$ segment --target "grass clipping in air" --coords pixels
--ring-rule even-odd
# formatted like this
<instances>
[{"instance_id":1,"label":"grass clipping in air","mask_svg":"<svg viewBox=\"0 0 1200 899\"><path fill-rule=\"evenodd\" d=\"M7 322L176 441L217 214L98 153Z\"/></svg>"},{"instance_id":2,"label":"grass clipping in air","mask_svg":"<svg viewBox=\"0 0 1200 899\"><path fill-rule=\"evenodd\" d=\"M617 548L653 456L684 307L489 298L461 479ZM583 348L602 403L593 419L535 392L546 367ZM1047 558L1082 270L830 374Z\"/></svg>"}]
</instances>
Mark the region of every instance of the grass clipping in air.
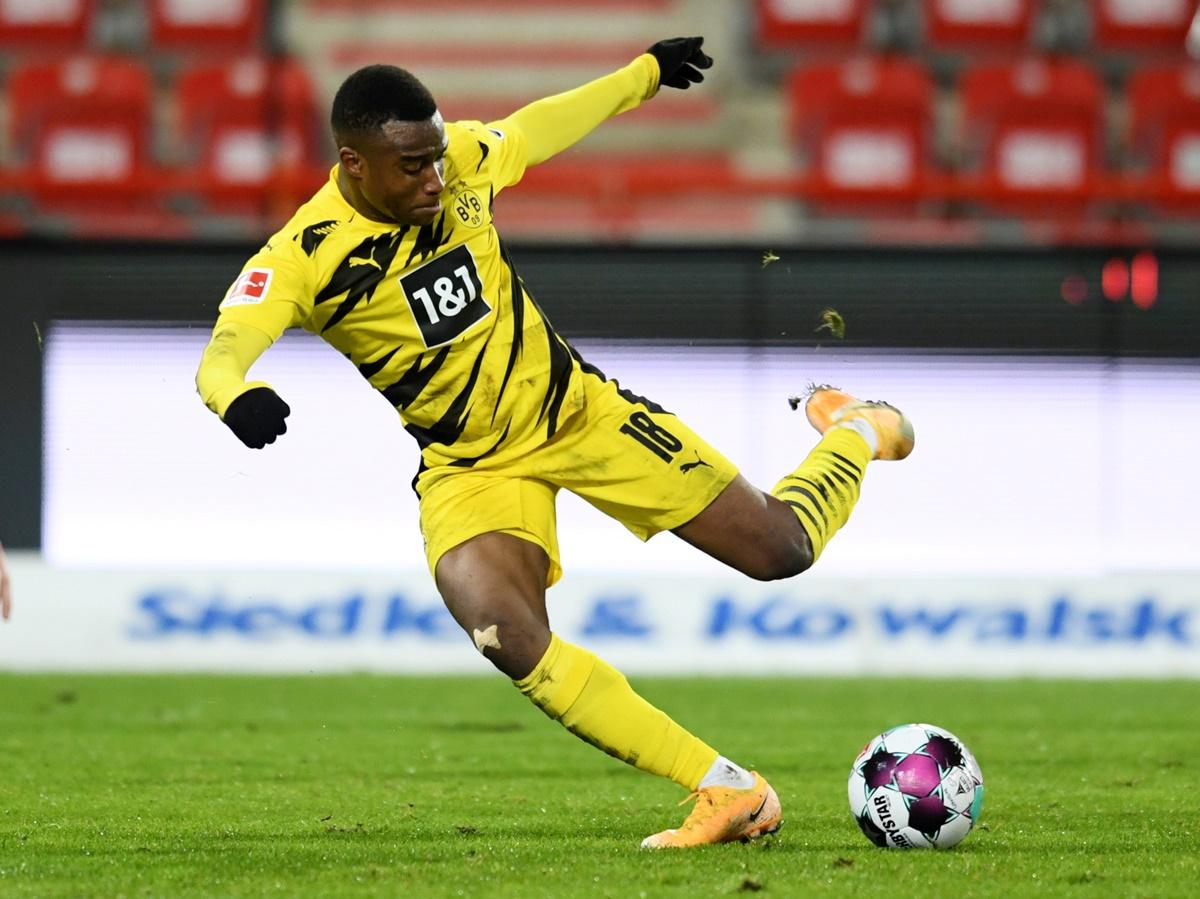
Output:
<instances>
[{"instance_id":1,"label":"grass clipping in air","mask_svg":"<svg viewBox=\"0 0 1200 899\"><path fill-rule=\"evenodd\" d=\"M760 888L766 896L840 897L872 894L989 897L1023 896L1034 883L1038 897L1195 896L1200 890L1195 818L1195 709L1200 707L1200 681L1077 681L731 678L716 692L706 678L637 678L644 695L736 761L765 773L782 798L784 827L774 838L691 851L640 852L642 837L683 821L682 788L634 770L573 738L531 706L504 678L344 676L269 677L0 675L0 748L7 773L0 791L0 896L127 896L514 897L717 897ZM846 783L850 764L865 742L887 727L907 721L928 721L958 734L980 759L987 791L981 823L957 848L939 853L877 849L862 836L847 810Z\"/></svg>"},{"instance_id":2,"label":"grass clipping in air","mask_svg":"<svg viewBox=\"0 0 1200 899\"><path fill-rule=\"evenodd\" d=\"M818 333L826 332L834 338L839 340L844 339L846 327L845 321L842 315L836 310L832 308L827 308L822 311L820 318L822 323L814 330Z\"/></svg>"},{"instance_id":3,"label":"grass clipping in air","mask_svg":"<svg viewBox=\"0 0 1200 899\"><path fill-rule=\"evenodd\" d=\"M820 318L821 322L815 330L817 333L826 332L834 338L839 340L844 339L846 327L844 317L835 309L828 307L822 311ZM803 396L789 396L788 403L793 411L797 410L816 387L810 384L807 395ZM819 342L815 349L820 350Z\"/></svg>"}]
</instances>

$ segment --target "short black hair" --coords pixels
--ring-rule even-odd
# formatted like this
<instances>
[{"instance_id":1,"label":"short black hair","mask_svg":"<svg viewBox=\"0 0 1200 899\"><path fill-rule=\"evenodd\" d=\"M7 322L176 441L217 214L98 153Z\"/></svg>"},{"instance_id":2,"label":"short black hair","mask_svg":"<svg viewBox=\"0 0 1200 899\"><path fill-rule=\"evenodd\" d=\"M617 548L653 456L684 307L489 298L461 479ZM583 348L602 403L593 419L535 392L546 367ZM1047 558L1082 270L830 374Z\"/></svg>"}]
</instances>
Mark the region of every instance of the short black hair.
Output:
<instances>
[{"instance_id":1,"label":"short black hair","mask_svg":"<svg viewBox=\"0 0 1200 899\"><path fill-rule=\"evenodd\" d=\"M434 115L438 107L431 93L415 76L406 70L390 65L376 64L361 68L347 77L338 90L333 101L331 113L331 126L336 139L367 135L390 121L423 121Z\"/></svg>"}]
</instances>

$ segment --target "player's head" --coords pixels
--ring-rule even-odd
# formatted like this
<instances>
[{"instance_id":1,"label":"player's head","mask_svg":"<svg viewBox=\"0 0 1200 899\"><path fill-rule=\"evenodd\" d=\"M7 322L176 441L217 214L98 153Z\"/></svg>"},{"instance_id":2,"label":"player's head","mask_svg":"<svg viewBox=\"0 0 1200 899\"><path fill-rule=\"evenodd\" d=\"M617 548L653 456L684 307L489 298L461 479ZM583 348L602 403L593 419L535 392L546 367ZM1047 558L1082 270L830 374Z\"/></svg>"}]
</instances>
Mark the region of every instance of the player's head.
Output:
<instances>
[{"instance_id":1,"label":"player's head","mask_svg":"<svg viewBox=\"0 0 1200 899\"><path fill-rule=\"evenodd\" d=\"M351 74L338 89L332 105L331 124L341 166L362 199L384 219L410 225L430 224L439 213L438 196L443 188L442 161L446 148L445 126L431 93L417 78L404 69L386 65L370 65Z\"/></svg>"}]
</instances>

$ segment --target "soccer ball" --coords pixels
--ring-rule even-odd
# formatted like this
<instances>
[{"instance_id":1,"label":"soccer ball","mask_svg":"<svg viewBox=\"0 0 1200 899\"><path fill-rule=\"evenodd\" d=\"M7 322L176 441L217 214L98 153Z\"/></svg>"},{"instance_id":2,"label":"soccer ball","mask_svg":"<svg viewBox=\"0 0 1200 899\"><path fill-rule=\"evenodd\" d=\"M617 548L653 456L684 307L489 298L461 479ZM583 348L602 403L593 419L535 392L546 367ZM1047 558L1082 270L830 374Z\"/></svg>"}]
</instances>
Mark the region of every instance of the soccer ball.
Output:
<instances>
[{"instance_id":1,"label":"soccer ball","mask_svg":"<svg viewBox=\"0 0 1200 899\"><path fill-rule=\"evenodd\" d=\"M984 791L981 771L973 755L957 737L945 730L928 724L916 723L894 727L871 740L854 761L849 778L848 793L851 812L864 834L877 846L907 848L949 848L965 838L979 817Z\"/></svg>"}]
</instances>

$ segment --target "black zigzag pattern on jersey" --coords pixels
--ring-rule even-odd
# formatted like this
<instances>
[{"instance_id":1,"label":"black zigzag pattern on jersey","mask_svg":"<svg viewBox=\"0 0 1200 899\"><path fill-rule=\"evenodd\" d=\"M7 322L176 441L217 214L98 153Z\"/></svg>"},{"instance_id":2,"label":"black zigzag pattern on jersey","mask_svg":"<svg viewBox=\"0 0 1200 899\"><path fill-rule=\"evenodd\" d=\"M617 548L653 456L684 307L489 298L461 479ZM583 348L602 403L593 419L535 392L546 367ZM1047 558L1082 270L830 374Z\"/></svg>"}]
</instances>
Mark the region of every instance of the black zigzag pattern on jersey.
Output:
<instances>
[{"instance_id":1,"label":"black zigzag pattern on jersey","mask_svg":"<svg viewBox=\"0 0 1200 899\"><path fill-rule=\"evenodd\" d=\"M420 394L443 365L450 351L450 345L441 348L427 363L423 364L429 353L419 356L399 380L380 391L392 406L401 409L411 404Z\"/></svg>"},{"instance_id":2,"label":"black zigzag pattern on jersey","mask_svg":"<svg viewBox=\"0 0 1200 899\"><path fill-rule=\"evenodd\" d=\"M543 400L538 420L547 419L547 439L553 436L557 429L557 417L568 388L574 362L579 355L559 336L534 298L530 294L529 299L538 314L547 335L550 367L547 390Z\"/></svg>"},{"instance_id":3,"label":"black zigzag pattern on jersey","mask_svg":"<svg viewBox=\"0 0 1200 899\"><path fill-rule=\"evenodd\" d=\"M396 347L375 361L367 362L357 365L358 369L364 378L369 379L382 370L399 350L401 347Z\"/></svg>"},{"instance_id":4,"label":"black zigzag pattern on jersey","mask_svg":"<svg viewBox=\"0 0 1200 899\"><path fill-rule=\"evenodd\" d=\"M489 155L490 149L486 143L482 141L477 141L481 152L481 157L476 168L476 173L478 173Z\"/></svg>"},{"instance_id":5,"label":"black zigzag pattern on jersey","mask_svg":"<svg viewBox=\"0 0 1200 899\"><path fill-rule=\"evenodd\" d=\"M523 285L504 244L499 242L500 256L508 268L510 280L509 294L512 305L513 337L509 357L501 384L497 394L495 408L492 415L493 424L516 361L523 350L524 326L524 292Z\"/></svg>"},{"instance_id":6,"label":"black zigzag pattern on jersey","mask_svg":"<svg viewBox=\"0 0 1200 899\"><path fill-rule=\"evenodd\" d=\"M672 414L660 405L645 397L638 395L627 389L621 388L618 381L613 380L613 384L617 389L618 394L628 402L632 404L639 404L643 406L649 411L657 413ZM599 368L583 359L574 347L570 347L571 352L583 372L594 376L605 382L610 380Z\"/></svg>"},{"instance_id":7,"label":"black zigzag pattern on jersey","mask_svg":"<svg viewBox=\"0 0 1200 899\"><path fill-rule=\"evenodd\" d=\"M487 350L486 344L478 353L467 382L437 422L427 428L410 423L404 427L416 440L420 449L424 449L433 443L438 443L448 446L456 442L465 428L470 411L468 404L474 389L483 360Z\"/></svg>"},{"instance_id":8,"label":"black zigzag pattern on jersey","mask_svg":"<svg viewBox=\"0 0 1200 899\"><path fill-rule=\"evenodd\" d=\"M400 230L364 239L344 257L326 285L316 295L314 300L315 306L344 294L345 298L321 329L322 334L345 318L365 298L368 302L385 276L409 227L404 225Z\"/></svg>"},{"instance_id":9,"label":"black zigzag pattern on jersey","mask_svg":"<svg viewBox=\"0 0 1200 899\"><path fill-rule=\"evenodd\" d=\"M293 242L299 238L302 249L310 258L326 237L334 231L341 223L337 220L326 220L312 224L293 236Z\"/></svg>"},{"instance_id":10,"label":"black zigzag pattern on jersey","mask_svg":"<svg viewBox=\"0 0 1200 899\"><path fill-rule=\"evenodd\" d=\"M422 262L428 257L433 255L438 249L449 241L450 229L446 228L446 213L444 210L434 223L422 226L418 233L412 249L405 264L406 269L412 265L414 261Z\"/></svg>"},{"instance_id":11,"label":"black zigzag pattern on jersey","mask_svg":"<svg viewBox=\"0 0 1200 899\"><path fill-rule=\"evenodd\" d=\"M559 411L569 386L573 365L573 356L567 344L554 330L542 314L542 320L548 342L548 350L550 361L547 390L543 400L538 420L547 419L547 439L553 436L557 429Z\"/></svg>"},{"instance_id":12,"label":"black zigzag pattern on jersey","mask_svg":"<svg viewBox=\"0 0 1200 899\"><path fill-rule=\"evenodd\" d=\"M507 438L511 425L510 421L496 442L484 452L474 457L466 457L453 460L449 464L453 467L472 467L479 461L494 453L504 442Z\"/></svg>"}]
</instances>

